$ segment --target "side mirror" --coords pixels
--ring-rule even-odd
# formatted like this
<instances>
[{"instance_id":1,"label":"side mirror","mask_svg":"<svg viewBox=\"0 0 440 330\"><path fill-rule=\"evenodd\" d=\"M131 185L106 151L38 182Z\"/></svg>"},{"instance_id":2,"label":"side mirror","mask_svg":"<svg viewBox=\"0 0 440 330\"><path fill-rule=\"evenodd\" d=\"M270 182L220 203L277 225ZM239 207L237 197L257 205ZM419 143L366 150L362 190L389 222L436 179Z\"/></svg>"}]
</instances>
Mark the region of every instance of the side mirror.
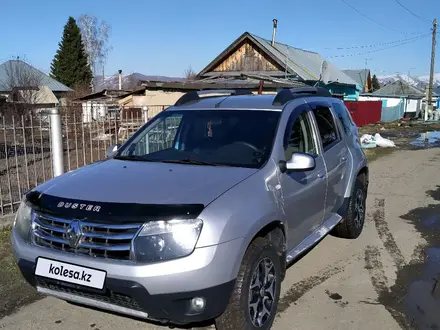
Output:
<instances>
[{"instance_id":1,"label":"side mirror","mask_svg":"<svg viewBox=\"0 0 440 330\"><path fill-rule=\"evenodd\" d=\"M300 171L306 171L313 170L316 166L314 157L308 154L299 152L295 152L297 153L293 153L291 159L287 161L284 161L280 162L280 168L283 173L285 172Z\"/></svg>"},{"instance_id":2,"label":"side mirror","mask_svg":"<svg viewBox=\"0 0 440 330\"><path fill-rule=\"evenodd\" d=\"M108 158L114 155L119 148L120 146L120 144L115 144L117 145L111 145L107 148L106 152L105 157Z\"/></svg>"}]
</instances>

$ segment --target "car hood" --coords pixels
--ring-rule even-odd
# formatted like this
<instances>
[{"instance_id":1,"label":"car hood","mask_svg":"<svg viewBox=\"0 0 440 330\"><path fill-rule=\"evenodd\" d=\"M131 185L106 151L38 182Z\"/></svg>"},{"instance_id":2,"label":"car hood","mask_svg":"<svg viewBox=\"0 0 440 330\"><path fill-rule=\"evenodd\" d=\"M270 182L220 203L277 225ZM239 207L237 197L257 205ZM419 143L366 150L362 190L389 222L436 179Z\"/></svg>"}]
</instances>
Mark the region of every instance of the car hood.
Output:
<instances>
[{"instance_id":1,"label":"car hood","mask_svg":"<svg viewBox=\"0 0 440 330\"><path fill-rule=\"evenodd\" d=\"M257 169L233 167L159 163L109 159L104 161L80 168L48 181L37 188L39 192L61 198L101 202L155 204L200 204L207 205L223 193L257 171Z\"/></svg>"}]
</instances>

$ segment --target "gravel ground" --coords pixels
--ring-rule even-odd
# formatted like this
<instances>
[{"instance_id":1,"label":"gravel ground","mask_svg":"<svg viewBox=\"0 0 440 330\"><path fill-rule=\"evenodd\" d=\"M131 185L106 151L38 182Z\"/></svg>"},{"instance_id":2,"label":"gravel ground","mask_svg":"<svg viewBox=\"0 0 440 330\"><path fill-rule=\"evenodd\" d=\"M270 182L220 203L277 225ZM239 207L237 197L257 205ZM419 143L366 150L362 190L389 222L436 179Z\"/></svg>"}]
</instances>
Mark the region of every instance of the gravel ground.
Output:
<instances>
[{"instance_id":1,"label":"gravel ground","mask_svg":"<svg viewBox=\"0 0 440 330\"><path fill-rule=\"evenodd\" d=\"M422 150L398 150L371 163L370 168L371 183L367 204L368 211L364 233L356 240L345 240L328 236L308 254L289 269L282 285L282 292L279 310L273 329L277 330L306 329L436 329L440 328L438 312L440 302L436 298L434 287L436 283L434 279L440 272L440 253L436 249L440 244L440 192L438 174L440 158L440 149L430 148ZM11 329L96 329L167 329L159 326L105 313L74 306L52 298L39 299L23 282L14 268L7 245L3 243L0 247L0 258L2 265L0 272L0 307L0 317L6 314L0 321L0 328ZM1 233L0 240L7 241L7 233ZM17 310L24 302L29 303Z\"/></svg>"}]
</instances>

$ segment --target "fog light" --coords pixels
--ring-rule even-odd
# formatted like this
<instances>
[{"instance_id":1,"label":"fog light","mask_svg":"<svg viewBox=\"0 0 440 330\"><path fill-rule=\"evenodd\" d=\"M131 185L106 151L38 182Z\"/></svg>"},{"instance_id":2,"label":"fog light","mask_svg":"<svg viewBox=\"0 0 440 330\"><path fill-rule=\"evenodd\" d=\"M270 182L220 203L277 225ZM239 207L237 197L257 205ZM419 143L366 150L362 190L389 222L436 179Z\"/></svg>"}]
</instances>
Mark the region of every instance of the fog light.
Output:
<instances>
[{"instance_id":1,"label":"fog light","mask_svg":"<svg viewBox=\"0 0 440 330\"><path fill-rule=\"evenodd\" d=\"M194 297L191 301L191 307L194 311L199 312L200 312L205 308L206 304L206 302L204 298L202 297Z\"/></svg>"}]
</instances>

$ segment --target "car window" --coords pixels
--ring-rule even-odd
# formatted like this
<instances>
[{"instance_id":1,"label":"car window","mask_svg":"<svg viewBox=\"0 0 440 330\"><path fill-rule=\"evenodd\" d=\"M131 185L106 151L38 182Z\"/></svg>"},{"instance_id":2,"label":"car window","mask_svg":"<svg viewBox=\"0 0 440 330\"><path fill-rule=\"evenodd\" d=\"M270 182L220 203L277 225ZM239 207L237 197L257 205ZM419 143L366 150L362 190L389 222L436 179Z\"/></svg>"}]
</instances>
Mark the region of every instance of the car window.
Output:
<instances>
[{"instance_id":1,"label":"car window","mask_svg":"<svg viewBox=\"0 0 440 330\"><path fill-rule=\"evenodd\" d=\"M338 103L333 103L332 106L335 111L335 112L341 123L344 131L347 135L351 135L351 126L355 124L353 123L350 115L345 107Z\"/></svg>"},{"instance_id":2,"label":"car window","mask_svg":"<svg viewBox=\"0 0 440 330\"><path fill-rule=\"evenodd\" d=\"M255 168L259 168L266 162L270 155L276 134L278 122L281 112L257 110L186 110L182 111L166 111L156 117L154 121L140 130L135 137L122 147L116 157L134 157L140 160L152 162L184 162L190 160L194 162Z\"/></svg>"},{"instance_id":3,"label":"car window","mask_svg":"<svg viewBox=\"0 0 440 330\"><path fill-rule=\"evenodd\" d=\"M330 109L325 106L316 106L313 110L323 146L324 151L339 140L338 134L337 127Z\"/></svg>"},{"instance_id":4,"label":"car window","mask_svg":"<svg viewBox=\"0 0 440 330\"><path fill-rule=\"evenodd\" d=\"M177 130L180 124L182 116L180 113L175 116L170 116L161 121L157 121L155 125L151 128L147 134L146 134L133 145L132 149L136 155L153 153L173 147L173 143L176 135Z\"/></svg>"},{"instance_id":5,"label":"car window","mask_svg":"<svg viewBox=\"0 0 440 330\"><path fill-rule=\"evenodd\" d=\"M286 131L287 139L286 143L284 147L286 160L290 159L293 152L301 152L309 154L313 156L317 156L317 148L315 140L313 135L313 131L306 113L304 112L297 117L294 122L290 129L290 124L287 128L287 133Z\"/></svg>"}]
</instances>

